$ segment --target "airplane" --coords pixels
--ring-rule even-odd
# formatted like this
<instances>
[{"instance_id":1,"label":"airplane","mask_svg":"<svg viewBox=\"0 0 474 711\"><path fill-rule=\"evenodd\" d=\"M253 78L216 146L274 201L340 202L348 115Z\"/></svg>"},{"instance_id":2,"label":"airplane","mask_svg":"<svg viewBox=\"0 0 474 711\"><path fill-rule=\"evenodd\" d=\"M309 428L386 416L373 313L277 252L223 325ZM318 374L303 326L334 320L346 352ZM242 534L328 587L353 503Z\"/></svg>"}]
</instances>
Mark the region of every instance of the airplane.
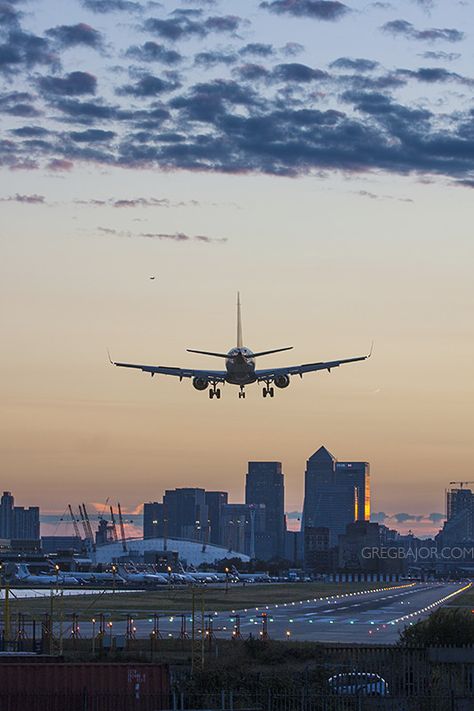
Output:
<instances>
[{"instance_id":1,"label":"airplane","mask_svg":"<svg viewBox=\"0 0 474 711\"><path fill-rule=\"evenodd\" d=\"M54 585L58 583L65 584L71 584L75 585L80 584L78 580L72 576L64 573L59 572L58 575L52 575L41 573L38 575L32 574L26 564L22 563L17 565L16 572L16 579L20 582L24 582L37 585Z\"/></svg>"},{"instance_id":2,"label":"airplane","mask_svg":"<svg viewBox=\"0 0 474 711\"><path fill-rule=\"evenodd\" d=\"M244 582L270 582L271 580L270 576L266 572L246 573L241 573L232 565L231 571L232 575L236 577L239 581Z\"/></svg>"},{"instance_id":3,"label":"airplane","mask_svg":"<svg viewBox=\"0 0 474 711\"><path fill-rule=\"evenodd\" d=\"M365 360L371 356L372 348L368 355L330 361L305 364L300 365L256 370L255 365L255 359L262 356L289 350L294 347L287 347L261 351L255 353L243 345L240 294L237 294L237 346L224 353L213 352L193 349L187 349L188 352L217 357L225 359L226 370L209 370L139 364L112 361L109 353L109 361L114 365L120 367L138 369L151 374L152 378L156 374L179 377L180 381L184 378L192 378L192 385L199 391L203 391L209 388L209 397L220 399L221 391L218 385L227 383L239 386L239 398L245 398L245 386L256 382L264 384L262 393L264 397L274 397L274 385L281 390L290 385L290 376L298 375L302 378L303 374L321 370L330 370L344 364Z\"/></svg>"},{"instance_id":4,"label":"airplane","mask_svg":"<svg viewBox=\"0 0 474 711\"><path fill-rule=\"evenodd\" d=\"M134 569L130 571L122 565L118 566L120 576L128 583L141 584L153 584L155 585L168 584L169 580L165 575L154 574L139 572Z\"/></svg>"}]
</instances>

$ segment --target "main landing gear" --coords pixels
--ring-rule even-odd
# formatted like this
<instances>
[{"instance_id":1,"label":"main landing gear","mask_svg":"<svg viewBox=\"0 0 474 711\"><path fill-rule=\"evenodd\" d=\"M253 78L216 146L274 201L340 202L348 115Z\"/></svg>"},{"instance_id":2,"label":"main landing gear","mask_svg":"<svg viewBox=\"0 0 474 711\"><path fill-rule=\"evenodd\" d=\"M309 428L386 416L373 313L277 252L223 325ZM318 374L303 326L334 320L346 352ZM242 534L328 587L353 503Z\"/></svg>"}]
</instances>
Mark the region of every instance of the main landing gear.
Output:
<instances>
[{"instance_id":1,"label":"main landing gear","mask_svg":"<svg viewBox=\"0 0 474 711\"><path fill-rule=\"evenodd\" d=\"M240 386L240 391L238 395L240 400L240 398L245 398L245 393L244 386Z\"/></svg>"},{"instance_id":2,"label":"main landing gear","mask_svg":"<svg viewBox=\"0 0 474 711\"><path fill-rule=\"evenodd\" d=\"M209 391L209 398L212 399L213 399L214 395L217 399L220 399L221 395L221 390L214 385Z\"/></svg>"},{"instance_id":3,"label":"main landing gear","mask_svg":"<svg viewBox=\"0 0 474 711\"><path fill-rule=\"evenodd\" d=\"M268 385L264 387L262 391L262 394L264 398L268 396L267 395L272 398L274 397L274 388Z\"/></svg>"}]
</instances>

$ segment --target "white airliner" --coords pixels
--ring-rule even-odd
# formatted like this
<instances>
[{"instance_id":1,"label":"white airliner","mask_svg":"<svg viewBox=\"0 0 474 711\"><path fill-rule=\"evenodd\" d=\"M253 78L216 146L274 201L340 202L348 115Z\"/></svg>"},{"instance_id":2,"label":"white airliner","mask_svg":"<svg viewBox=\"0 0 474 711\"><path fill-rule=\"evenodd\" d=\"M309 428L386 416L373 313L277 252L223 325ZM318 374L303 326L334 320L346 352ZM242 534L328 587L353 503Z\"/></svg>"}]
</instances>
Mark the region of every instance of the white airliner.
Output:
<instances>
[{"instance_id":1,"label":"white airliner","mask_svg":"<svg viewBox=\"0 0 474 711\"><path fill-rule=\"evenodd\" d=\"M219 384L227 383L240 386L239 398L245 398L245 386L256 382L264 384L262 395L274 397L274 389L273 384L278 388L287 388L290 382L290 376L297 375L301 377L306 373L322 370L330 370L344 364L367 359L372 354L344 359L291 366L256 370L255 365L255 358L292 349L293 347L281 348L254 353L243 345L240 294L237 298L237 346L226 353L220 353L191 349L187 352L217 357L225 359L226 370L207 370L117 362L109 359L114 366L138 369L151 374L152 378L156 374L179 377L180 381L184 378L191 378L195 389L203 391L209 388L209 397L219 399L221 395Z\"/></svg>"}]
</instances>

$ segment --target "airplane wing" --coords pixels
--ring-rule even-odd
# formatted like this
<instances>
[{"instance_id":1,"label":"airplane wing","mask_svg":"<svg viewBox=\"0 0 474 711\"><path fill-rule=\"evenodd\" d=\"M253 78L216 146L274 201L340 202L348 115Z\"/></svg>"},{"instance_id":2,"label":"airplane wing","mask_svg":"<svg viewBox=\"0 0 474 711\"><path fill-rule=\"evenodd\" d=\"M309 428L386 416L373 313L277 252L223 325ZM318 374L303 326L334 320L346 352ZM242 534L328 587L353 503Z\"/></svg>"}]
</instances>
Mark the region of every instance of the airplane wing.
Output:
<instances>
[{"instance_id":1,"label":"airplane wing","mask_svg":"<svg viewBox=\"0 0 474 711\"><path fill-rule=\"evenodd\" d=\"M112 364L119 367L138 369L151 374L151 376L158 374L179 377L180 381L184 378L205 378L211 381L224 382L226 377L226 371L206 370L198 370L175 367L167 366L161 366L116 362L111 360Z\"/></svg>"},{"instance_id":2,"label":"airplane wing","mask_svg":"<svg viewBox=\"0 0 474 711\"><path fill-rule=\"evenodd\" d=\"M324 362L319 362L286 367L261 370L256 370L255 375L259 381L265 380L274 380L275 377L281 376L300 375L301 378L306 373L322 370L326 370L330 372L332 369L344 364L365 360L370 357L371 353L367 355L363 356Z\"/></svg>"}]
</instances>

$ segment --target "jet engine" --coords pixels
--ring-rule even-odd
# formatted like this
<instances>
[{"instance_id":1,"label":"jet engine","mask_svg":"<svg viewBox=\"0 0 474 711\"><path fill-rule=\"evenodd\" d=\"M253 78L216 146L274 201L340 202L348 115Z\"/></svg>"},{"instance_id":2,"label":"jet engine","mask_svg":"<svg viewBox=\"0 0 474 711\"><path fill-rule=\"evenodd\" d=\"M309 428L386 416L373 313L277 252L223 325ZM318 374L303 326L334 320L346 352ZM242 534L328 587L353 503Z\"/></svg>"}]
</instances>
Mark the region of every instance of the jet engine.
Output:
<instances>
[{"instance_id":1,"label":"jet engine","mask_svg":"<svg viewBox=\"0 0 474 711\"><path fill-rule=\"evenodd\" d=\"M276 387L280 388L284 388L288 387L290 383L290 378L286 375L279 375L274 378L274 383Z\"/></svg>"},{"instance_id":2,"label":"jet engine","mask_svg":"<svg viewBox=\"0 0 474 711\"><path fill-rule=\"evenodd\" d=\"M194 388L200 391L206 390L208 387L209 383L207 379L203 377L195 377L193 380L193 384Z\"/></svg>"}]
</instances>

